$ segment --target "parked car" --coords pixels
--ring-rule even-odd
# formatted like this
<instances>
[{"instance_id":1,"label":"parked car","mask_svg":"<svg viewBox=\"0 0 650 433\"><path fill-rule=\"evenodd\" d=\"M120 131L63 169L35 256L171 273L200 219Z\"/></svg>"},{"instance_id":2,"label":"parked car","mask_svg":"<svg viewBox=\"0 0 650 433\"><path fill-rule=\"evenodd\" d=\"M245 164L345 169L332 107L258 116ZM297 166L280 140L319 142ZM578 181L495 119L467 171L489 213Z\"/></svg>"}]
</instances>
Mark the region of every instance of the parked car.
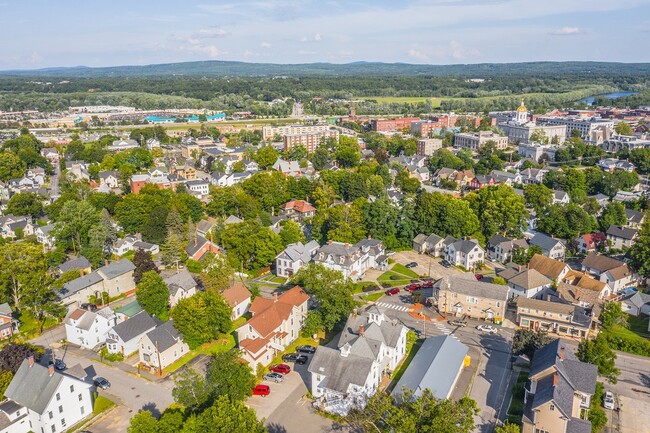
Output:
<instances>
[{"instance_id":1,"label":"parked car","mask_svg":"<svg viewBox=\"0 0 650 433\"><path fill-rule=\"evenodd\" d=\"M420 284L410 284L403 288L407 291L413 291L418 290L422 287L421 286Z\"/></svg>"},{"instance_id":2,"label":"parked car","mask_svg":"<svg viewBox=\"0 0 650 433\"><path fill-rule=\"evenodd\" d=\"M270 393L270 387L267 385L259 384L261 385L256 385L252 390L252 394L255 395L259 395L263 397L263 398L269 395Z\"/></svg>"},{"instance_id":3,"label":"parked car","mask_svg":"<svg viewBox=\"0 0 650 433\"><path fill-rule=\"evenodd\" d=\"M607 391L604 396L604 400L603 405L606 409L610 409L613 410L615 402L614 403L614 398L613 394L609 391Z\"/></svg>"},{"instance_id":4,"label":"parked car","mask_svg":"<svg viewBox=\"0 0 650 433\"><path fill-rule=\"evenodd\" d=\"M452 326L463 327L467 326L468 322L466 320L460 319L455 319L453 320L449 320L448 323Z\"/></svg>"},{"instance_id":5,"label":"parked car","mask_svg":"<svg viewBox=\"0 0 650 433\"><path fill-rule=\"evenodd\" d=\"M493 326L489 325L479 325L475 328L477 329L484 332L491 333L497 333L497 328Z\"/></svg>"},{"instance_id":6,"label":"parked car","mask_svg":"<svg viewBox=\"0 0 650 433\"><path fill-rule=\"evenodd\" d=\"M409 330L414 332L416 336L417 337L419 338L422 334L422 332L418 329L413 327L409 327Z\"/></svg>"},{"instance_id":7,"label":"parked car","mask_svg":"<svg viewBox=\"0 0 650 433\"><path fill-rule=\"evenodd\" d=\"M296 364L303 365L307 363L308 359L309 358L305 355L300 355L296 361L295 362Z\"/></svg>"},{"instance_id":8,"label":"parked car","mask_svg":"<svg viewBox=\"0 0 650 433\"><path fill-rule=\"evenodd\" d=\"M305 345L301 346L298 346L295 350L299 353L310 354L314 354L316 351L316 347L309 345Z\"/></svg>"},{"instance_id":9,"label":"parked car","mask_svg":"<svg viewBox=\"0 0 650 433\"><path fill-rule=\"evenodd\" d=\"M283 381L284 377L282 374L273 372L272 372L265 374L263 377L264 380L273 381L277 383L279 383Z\"/></svg>"},{"instance_id":10,"label":"parked car","mask_svg":"<svg viewBox=\"0 0 650 433\"><path fill-rule=\"evenodd\" d=\"M296 353L289 353L291 354L286 354L282 356L282 360L285 362L289 362L294 363L297 361L300 356L300 354Z\"/></svg>"},{"instance_id":11,"label":"parked car","mask_svg":"<svg viewBox=\"0 0 650 433\"><path fill-rule=\"evenodd\" d=\"M275 373L286 374L290 373L291 369L288 365L284 364L276 364L278 365L274 365L268 370Z\"/></svg>"},{"instance_id":12,"label":"parked car","mask_svg":"<svg viewBox=\"0 0 650 433\"><path fill-rule=\"evenodd\" d=\"M61 371L65 370L67 367L67 366L63 360L59 359L55 359L54 362L54 366L56 370Z\"/></svg>"},{"instance_id":13,"label":"parked car","mask_svg":"<svg viewBox=\"0 0 650 433\"><path fill-rule=\"evenodd\" d=\"M80 308L84 310L88 310L94 312L98 309L96 305L95 304L87 303L82 303L80 306Z\"/></svg>"},{"instance_id":14,"label":"parked car","mask_svg":"<svg viewBox=\"0 0 650 433\"><path fill-rule=\"evenodd\" d=\"M475 278L478 280L484 279L482 278L485 277L481 274L475 274Z\"/></svg>"},{"instance_id":15,"label":"parked car","mask_svg":"<svg viewBox=\"0 0 650 433\"><path fill-rule=\"evenodd\" d=\"M418 266L418 263L414 261L412 262L411 262L405 265L406 268L413 268Z\"/></svg>"},{"instance_id":16,"label":"parked car","mask_svg":"<svg viewBox=\"0 0 650 433\"><path fill-rule=\"evenodd\" d=\"M428 281L424 283L421 286L422 289L426 289L433 288L434 281Z\"/></svg>"},{"instance_id":17,"label":"parked car","mask_svg":"<svg viewBox=\"0 0 650 433\"><path fill-rule=\"evenodd\" d=\"M96 377L94 380L94 385L98 388L105 389L103 390L110 388L111 384L108 380L102 377Z\"/></svg>"},{"instance_id":18,"label":"parked car","mask_svg":"<svg viewBox=\"0 0 650 433\"><path fill-rule=\"evenodd\" d=\"M388 289L386 292L386 295L391 296L399 294L400 290L400 289L395 287L395 288Z\"/></svg>"}]
</instances>

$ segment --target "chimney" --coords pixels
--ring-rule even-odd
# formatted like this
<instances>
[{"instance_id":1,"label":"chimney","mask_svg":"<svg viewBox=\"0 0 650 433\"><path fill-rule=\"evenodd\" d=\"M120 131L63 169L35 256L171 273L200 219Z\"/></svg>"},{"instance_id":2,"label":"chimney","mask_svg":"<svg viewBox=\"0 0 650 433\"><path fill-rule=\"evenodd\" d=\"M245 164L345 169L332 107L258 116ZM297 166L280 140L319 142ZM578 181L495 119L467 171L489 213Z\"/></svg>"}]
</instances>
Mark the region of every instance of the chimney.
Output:
<instances>
[{"instance_id":1,"label":"chimney","mask_svg":"<svg viewBox=\"0 0 650 433\"><path fill-rule=\"evenodd\" d=\"M520 265L518 265L518 272L521 272L522 268L522 266Z\"/></svg>"},{"instance_id":2,"label":"chimney","mask_svg":"<svg viewBox=\"0 0 650 433\"><path fill-rule=\"evenodd\" d=\"M561 360L564 360L565 356L565 349L566 348L562 347L560 349L560 355L559 355Z\"/></svg>"},{"instance_id":3,"label":"chimney","mask_svg":"<svg viewBox=\"0 0 650 433\"><path fill-rule=\"evenodd\" d=\"M277 302L278 300L278 294L276 293L274 293L274 302Z\"/></svg>"},{"instance_id":4,"label":"chimney","mask_svg":"<svg viewBox=\"0 0 650 433\"><path fill-rule=\"evenodd\" d=\"M332 244L332 240L328 240L327 244L330 245Z\"/></svg>"},{"instance_id":5,"label":"chimney","mask_svg":"<svg viewBox=\"0 0 650 433\"><path fill-rule=\"evenodd\" d=\"M27 358L28 360L29 366L30 368L34 365L35 359L34 361L34 357L33 355Z\"/></svg>"},{"instance_id":6,"label":"chimney","mask_svg":"<svg viewBox=\"0 0 650 433\"><path fill-rule=\"evenodd\" d=\"M346 250L347 249L349 248L349 244L347 242L345 245Z\"/></svg>"},{"instance_id":7,"label":"chimney","mask_svg":"<svg viewBox=\"0 0 650 433\"><path fill-rule=\"evenodd\" d=\"M553 377L553 385L556 386L558 385L558 375L556 372Z\"/></svg>"},{"instance_id":8,"label":"chimney","mask_svg":"<svg viewBox=\"0 0 650 433\"><path fill-rule=\"evenodd\" d=\"M551 295L549 294L547 294L547 301L550 302L551 302Z\"/></svg>"},{"instance_id":9,"label":"chimney","mask_svg":"<svg viewBox=\"0 0 650 433\"><path fill-rule=\"evenodd\" d=\"M194 241L194 246L197 246L198 242L198 240L197 236L195 236Z\"/></svg>"},{"instance_id":10,"label":"chimney","mask_svg":"<svg viewBox=\"0 0 650 433\"><path fill-rule=\"evenodd\" d=\"M360 336L364 336L364 326L362 323L359 328L359 334Z\"/></svg>"},{"instance_id":11,"label":"chimney","mask_svg":"<svg viewBox=\"0 0 650 433\"><path fill-rule=\"evenodd\" d=\"M107 258L106 260L105 258L104 263L105 261L105 266L108 266L109 263Z\"/></svg>"},{"instance_id":12,"label":"chimney","mask_svg":"<svg viewBox=\"0 0 650 433\"><path fill-rule=\"evenodd\" d=\"M48 372L50 377L53 376L54 372L54 365L55 364L51 363L48 366Z\"/></svg>"},{"instance_id":13,"label":"chimney","mask_svg":"<svg viewBox=\"0 0 650 433\"><path fill-rule=\"evenodd\" d=\"M81 277L83 277L84 276L83 269L79 269L80 278Z\"/></svg>"}]
</instances>

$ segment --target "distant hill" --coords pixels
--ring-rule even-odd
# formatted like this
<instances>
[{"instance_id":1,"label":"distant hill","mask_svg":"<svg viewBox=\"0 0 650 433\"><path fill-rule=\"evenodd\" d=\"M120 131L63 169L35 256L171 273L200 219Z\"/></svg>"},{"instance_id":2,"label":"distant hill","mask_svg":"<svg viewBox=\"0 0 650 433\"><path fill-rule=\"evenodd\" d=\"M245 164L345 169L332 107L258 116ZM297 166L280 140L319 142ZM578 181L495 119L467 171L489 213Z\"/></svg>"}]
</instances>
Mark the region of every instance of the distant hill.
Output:
<instances>
[{"instance_id":1,"label":"distant hill","mask_svg":"<svg viewBox=\"0 0 650 433\"><path fill-rule=\"evenodd\" d=\"M102 77L159 76L172 76L176 75L221 77L226 76L259 77L304 76L375 76L379 75L404 76L426 75L431 76L460 76L478 78L503 75L552 74L621 75L643 75L650 74L650 63L578 62L487 63L481 64L429 65L398 63L385 63L357 62L345 64L318 63L296 64L251 63L228 61L199 61L190 62L133 66L100 67L96 68L82 66L74 67L59 67L31 70L14 70L0 71L0 75L43 77L97 78Z\"/></svg>"}]
</instances>

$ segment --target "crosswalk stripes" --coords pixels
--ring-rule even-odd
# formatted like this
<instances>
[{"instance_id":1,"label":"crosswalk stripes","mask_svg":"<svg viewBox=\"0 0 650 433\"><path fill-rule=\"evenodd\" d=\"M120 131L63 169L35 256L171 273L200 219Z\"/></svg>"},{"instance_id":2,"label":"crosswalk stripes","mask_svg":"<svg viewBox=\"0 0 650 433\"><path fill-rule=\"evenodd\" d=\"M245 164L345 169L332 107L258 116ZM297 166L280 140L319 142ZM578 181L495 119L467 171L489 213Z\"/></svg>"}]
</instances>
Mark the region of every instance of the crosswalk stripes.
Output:
<instances>
[{"instance_id":1,"label":"crosswalk stripes","mask_svg":"<svg viewBox=\"0 0 650 433\"><path fill-rule=\"evenodd\" d=\"M378 307L393 309L400 311L405 312L409 310L409 308L402 306L390 303L380 302L379 301L376 305L380 306Z\"/></svg>"}]
</instances>

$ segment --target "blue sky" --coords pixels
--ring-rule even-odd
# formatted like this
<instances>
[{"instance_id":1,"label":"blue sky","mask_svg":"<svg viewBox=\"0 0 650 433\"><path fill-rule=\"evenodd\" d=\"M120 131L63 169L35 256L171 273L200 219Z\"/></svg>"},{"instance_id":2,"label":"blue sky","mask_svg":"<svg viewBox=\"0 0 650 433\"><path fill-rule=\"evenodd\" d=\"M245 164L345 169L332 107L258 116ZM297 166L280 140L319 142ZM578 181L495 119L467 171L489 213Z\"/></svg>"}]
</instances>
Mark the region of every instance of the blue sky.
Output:
<instances>
[{"instance_id":1,"label":"blue sky","mask_svg":"<svg viewBox=\"0 0 650 433\"><path fill-rule=\"evenodd\" d=\"M650 0L306 0L225 0L221 1L115 0L104 1L36 0L0 0L0 69L28 69L55 66L92 66L135 65L200 60L235 60L253 62L289 63L375 61L437 64L555 60L577 60L649 62L650 54L646 46L650 36Z\"/></svg>"}]
</instances>

